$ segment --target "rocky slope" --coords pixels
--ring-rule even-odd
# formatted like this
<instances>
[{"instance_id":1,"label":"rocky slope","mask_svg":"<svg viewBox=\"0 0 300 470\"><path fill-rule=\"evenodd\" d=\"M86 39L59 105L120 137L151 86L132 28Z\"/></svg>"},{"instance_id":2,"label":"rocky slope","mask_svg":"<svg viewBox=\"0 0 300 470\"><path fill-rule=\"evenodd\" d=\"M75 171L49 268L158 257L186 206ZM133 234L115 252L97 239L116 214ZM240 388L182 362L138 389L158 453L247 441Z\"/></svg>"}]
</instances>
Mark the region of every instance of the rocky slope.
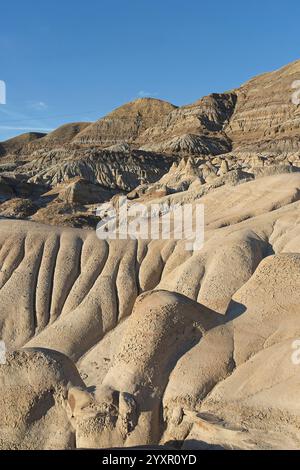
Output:
<instances>
[{"instance_id":1,"label":"rocky slope","mask_svg":"<svg viewBox=\"0 0 300 470\"><path fill-rule=\"evenodd\" d=\"M120 107L94 123L77 123L67 124L45 136L38 134L26 134L1 144L1 170L11 169L28 174L27 161L32 162L31 168L34 173L40 173L39 165L42 160L44 173L50 172L50 177L45 179L54 185L62 180L60 173L65 171L68 160L94 158L101 154L101 148L127 155L139 149L152 153L184 156L193 155L198 157L224 155L238 157L240 165L247 165L251 167L251 158L270 157L299 164L299 107L292 102L292 96L295 91L292 87L293 82L298 79L300 72L300 60L279 70L254 78L239 88L222 94L212 94L186 106L178 107L158 99L148 98L141 98ZM72 176L82 176L79 164L72 171ZM119 173L124 174L127 170L120 165ZM90 169L96 179L95 169ZM53 163L58 164L53 169Z\"/></svg>"},{"instance_id":2,"label":"rocky slope","mask_svg":"<svg viewBox=\"0 0 300 470\"><path fill-rule=\"evenodd\" d=\"M237 103L231 119L225 131L233 143L233 151L243 157L256 154L288 156L294 159L299 160L300 120L299 107L292 102L292 96L295 91L291 86L300 77L300 60L277 71L265 74L251 80L235 91L237 96Z\"/></svg>"},{"instance_id":3,"label":"rocky slope","mask_svg":"<svg viewBox=\"0 0 300 470\"><path fill-rule=\"evenodd\" d=\"M80 229L53 228L31 222L4 220L0 222L0 303L1 335L10 350L27 348L9 355L7 364L0 367L2 381L9 377L12 385L1 386L2 404L9 397L9 407L2 410L7 428L0 438L1 448L63 448L132 445L161 442L181 447L212 445L228 448L298 448L300 436L297 391L299 366L292 361L292 345L300 333L297 311L298 300L300 238L299 223L300 174L279 174L233 186L225 184L201 197L191 189L180 194L187 197L192 204L203 203L206 209L205 242L201 251L186 251L185 240L106 241L97 239L95 233ZM50 425L65 436L60 442L47 430ZM33 372L30 381L40 384L32 389L25 374L27 366ZM56 355L53 364L53 351L58 351L66 356ZM76 362L80 376L70 361ZM14 406L22 411L16 415ZM18 396L14 393L18 382ZM38 412L36 419L29 418Z\"/></svg>"},{"instance_id":4,"label":"rocky slope","mask_svg":"<svg viewBox=\"0 0 300 470\"><path fill-rule=\"evenodd\" d=\"M4 142L0 143L0 156L9 155L17 155L33 142L35 142L40 139L47 135L43 133L32 132L28 133L22 134L21 135L10 139Z\"/></svg>"},{"instance_id":5,"label":"rocky slope","mask_svg":"<svg viewBox=\"0 0 300 470\"><path fill-rule=\"evenodd\" d=\"M118 177L124 178L125 174L136 174L138 178L128 178L124 185L130 190L142 181L148 183L153 181L153 171L149 173L145 168L137 168L134 162L137 152L142 152L149 160L156 159L152 165L152 171L157 167L157 154L163 162L169 156L173 160L183 156L193 156L211 161L219 154L222 160L216 160L218 169L223 159L232 160L241 168L249 168L263 165L265 160L300 166L299 147L299 124L300 120L299 107L291 101L295 91L292 87L293 82L298 79L300 72L300 60L279 70L254 78L239 88L226 93L209 95L189 105L178 107L158 99L148 98L141 98L120 107L94 123L77 123L67 124L45 136L33 133L15 138L1 144L0 172L13 171L18 172L53 186L67 178L79 176L94 182L114 188ZM97 162L108 159L108 168L114 167L113 161L116 162L117 177ZM158 170L155 178L159 179L163 174ZM108 158L110 152L113 156Z\"/></svg>"},{"instance_id":6,"label":"rocky slope","mask_svg":"<svg viewBox=\"0 0 300 470\"><path fill-rule=\"evenodd\" d=\"M299 107L291 102L291 83L300 76L300 60L278 71L255 78L236 90L206 97L190 105L179 108L159 100L141 99L123 106L95 123L77 123L64 126L46 136L25 136L2 145L0 180L0 336L7 348L4 364L0 364L0 449L66 449L157 444L178 448L273 449L300 449L300 420L298 400L299 370L300 195ZM144 208L143 221L148 220L154 203L160 229L170 213L170 230L168 236L124 239L100 239L93 228L103 216L95 209L105 202L105 214L112 210L119 211L120 196L127 196L128 210ZM179 237L174 225L178 215L176 209L190 203L189 220L199 236L197 213L200 203L204 208L204 246L192 246L189 234Z\"/></svg>"},{"instance_id":7,"label":"rocky slope","mask_svg":"<svg viewBox=\"0 0 300 470\"><path fill-rule=\"evenodd\" d=\"M157 151L165 151L201 155L215 155L228 152L231 148L231 144L223 130L224 125L228 122L235 106L236 98L234 93L226 94L215 94L205 97L190 105L178 108L171 113L161 122L157 125L146 130L140 138L140 142L144 142L143 148Z\"/></svg>"},{"instance_id":8,"label":"rocky slope","mask_svg":"<svg viewBox=\"0 0 300 470\"><path fill-rule=\"evenodd\" d=\"M140 98L118 108L103 118L97 121L78 134L74 140L74 144L82 144L92 146L111 147L109 146L121 144L125 142L129 143L138 141L143 131L159 123L177 107L167 102L161 100L149 98Z\"/></svg>"}]
</instances>

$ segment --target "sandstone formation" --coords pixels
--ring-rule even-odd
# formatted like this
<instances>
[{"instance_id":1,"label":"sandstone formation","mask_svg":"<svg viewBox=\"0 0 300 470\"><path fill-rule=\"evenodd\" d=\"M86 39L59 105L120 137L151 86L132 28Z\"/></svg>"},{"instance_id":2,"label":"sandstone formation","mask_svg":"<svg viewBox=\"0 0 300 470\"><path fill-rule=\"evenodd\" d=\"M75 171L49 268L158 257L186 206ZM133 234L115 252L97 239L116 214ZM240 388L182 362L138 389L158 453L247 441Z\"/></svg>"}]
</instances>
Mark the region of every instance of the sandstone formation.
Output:
<instances>
[{"instance_id":1,"label":"sandstone formation","mask_svg":"<svg viewBox=\"0 0 300 470\"><path fill-rule=\"evenodd\" d=\"M177 107L157 99L140 99L122 106L94 123L75 123L63 126L48 135L25 135L0 144L0 336L7 349L5 358L0 354L1 449L64 449L158 445L181 449L300 449L300 420L298 400L300 349L300 323L298 314L300 278L300 180L299 109L291 100L291 84L300 75L300 65L299 60L278 71L254 78L238 89L205 97L190 105ZM170 214L169 237L132 237L128 239L100 239L94 229L113 209L120 218L124 195L128 204L128 221L135 220L129 211L143 207L142 220L148 222L153 207L160 208L155 214L159 229ZM197 211L200 203L204 208L204 238L202 247L192 243L189 234L179 238L175 225L177 208L190 204L189 219L198 236Z\"/></svg>"},{"instance_id":2,"label":"sandstone formation","mask_svg":"<svg viewBox=\"0 0 300 470\"><path fill-rule=\"evenodd\" d=\"M77 447L137 445L159 443L178 446L213 445L229 448L296 448L299 444L298 409L295 391L299 367L291 362L292 344L298 335L297 305L300 238L298 219L300 186L300 174L285 173L261 178L236 185L224 185L209 192L200 198L191 190L163 197L188 196L192 204L202 201L207 209L205 243L201 251L186 251L185 240L111 241L97 240L95 233L79 229L53 228L31 222L4 220L0 222L1 289L0 298L1 336L11 351L22 348L44 348L64 354L76 363L85 385L74 384L69 399L64 395L64 407L52 401L50 417L57 414L60 430L72 426ZM14 438L14 447L19 448L32 445L20 439ZM16 417L9 415L10 434L16 427ZM65 433L65 449L71 446L68 431L60 431ZM49 440L37 444L43 448L54 446ZM30 423L26 421L22 426L31 430ZM49 407L44 397L40 406ZM164 410L163 417L158 411L162 405ZM274 360L278 361L278 368L272 365Z\"/></svg>"},{"instance_id":3,"label":"sandstone formation","mask_svg":"<svg viewBox=\"0 0 300 470\"><path fill-rule=\"evenodd\" d=\"M103 118L97 121L78 134L74 140L74 144L83 144L91 146L95 146L107 147L125 142L134 142L139 140L141 134L147 129L157 124L176 107L169 103L161 100L150 98L140 98L118 108Z\"/></svg>"},{"instance_id":4,"label":"sandstone formation","mask_svg":"<svg viewBox=\"0 0 300 470\"><path fill-rule=\"evenodd\" d=\"M292 102L292 96L295 91L292 87L295 80L299 79L300 67L300 61L297 61L281 69L252 79L236 91L237 97L237 103L231 119L225 131L233 143L233 151L244 157L258 155L265 156L295 157L299 155L299 107Z\"/></svg>"},{"instance_id":5,"label":"sandstone formation","mask_svg":"<svg viewBox=\"0 0 300 470\"><path fill-rule=\"evenodd\" d=\"M57 352L44 349L24 349L7 355L6 364L0 366L1 399L1 408L2 424L0 430L0 448L12 450L20 449L27 450L37 450L42 448L53 449L74 449L76 445L75 440L75 433L70 421L65 404L68 394L68 389L72 386L80 387L84 385L73 363L68 358Z\"/></svg>"},{"instance_id":6,"label":"sandstone formation","mask_svg":"<svg viewBox=\"0 0 300 470\"><path fill-rule=\"evenodd\" d=\"M110 189L118 189L129 192L140 184L157 182L178 158L193 156L207 164L213 163L220 177L229 170L239 169L252 172L257 168L273 165L287 165L300 166L299 143L299 117L298 106L291 101L294 91L292 87L300 72L300 62L297 61L279 70L256 77L240 87L229 92L209 95L189 105L178 107L161 100L150 98L141 98L120 107L94 123L73 123L64 125L47 135L31 133L1 143L0 171L3 176L12 171L49 188L72 178L81 177L92 183L98 183Z\"/></svg>"},{"instance_id":7,"label":"sandstone formation","mask_svg":"<svg viewBox=\"0 0 300 470\"><path fill-rule=\"evenodd\" d=\"M7 154L16 154L20 153L23 149L25 147L31 143L36 141L46 136L47 135L43 133L32 132L28 133L22 134L21 135L10 139L0 144L0 156Z\"/></svg>"}]
</instances>

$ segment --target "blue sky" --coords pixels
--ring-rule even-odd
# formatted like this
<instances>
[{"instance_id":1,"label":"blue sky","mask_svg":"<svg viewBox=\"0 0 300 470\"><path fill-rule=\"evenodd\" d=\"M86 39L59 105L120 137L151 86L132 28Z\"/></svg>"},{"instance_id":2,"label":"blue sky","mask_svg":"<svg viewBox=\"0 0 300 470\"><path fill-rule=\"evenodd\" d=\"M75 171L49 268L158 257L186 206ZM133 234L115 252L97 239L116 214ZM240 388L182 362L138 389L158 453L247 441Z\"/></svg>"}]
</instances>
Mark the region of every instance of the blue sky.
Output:
<instances>
[{"instance_id":1,"label":"blue sky","mask_svg":"<svg viewBox=\"0 0 300 470\"><path fill-rule=\"evenodd\" d=\"M148 95L167 100L178 105L189 103L211 92L221 92L235 87L257 74L277 68L300 57L299 41L300 2L295 0L285 1L253 0L249 2L216 0L212 1L186 0L50 0L12 0L1 3L0 52L0 79L7 83L7 105L0 105L0 140L31 130L52 129L66 122L95 120L121 104L141 96Z\"/></svg>"}]
</instances>

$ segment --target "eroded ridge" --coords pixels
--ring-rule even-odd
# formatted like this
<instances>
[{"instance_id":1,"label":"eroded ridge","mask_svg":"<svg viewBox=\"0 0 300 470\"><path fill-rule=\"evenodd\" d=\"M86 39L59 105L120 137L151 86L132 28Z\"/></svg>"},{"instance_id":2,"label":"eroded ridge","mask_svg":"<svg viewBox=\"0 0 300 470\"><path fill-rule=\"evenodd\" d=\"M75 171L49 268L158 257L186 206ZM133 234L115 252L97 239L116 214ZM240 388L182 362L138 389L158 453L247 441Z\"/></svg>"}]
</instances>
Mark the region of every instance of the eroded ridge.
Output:
<instances>
[{"instance_id":1,"label":"eroded ridge","mask_svg":"<svg viewBox=\"0 0 300 470\"><path fill-rule=\"evenodd\" d=\"M300 334L297 309L299 304L300 242L299 194L300 178L299 174L280 174L233 186L220 187L200 198L207 210L205 242L201 251L186 251L185 241L161 240L98 240L94 232L77 229L52 227L32 222L0 220L0 309L1 335L8 347L8 363L0 367L2 403L11 392L10 406L2 411L8 431L0 436L1 448L55 448L58 444L48 428L58 430L66 436L59 446L64 448L133 445L162 442L187 447L194 443L237 448L296 448L299 444L299 417L296 397L298 369L291 359L293 341ZM189 193L189 200L196 204L198 197ZM16 394L12 389L17 385L24 392ZM21 410L18 416L12 411L14 406Z\"/></svg>"}]
</instances>

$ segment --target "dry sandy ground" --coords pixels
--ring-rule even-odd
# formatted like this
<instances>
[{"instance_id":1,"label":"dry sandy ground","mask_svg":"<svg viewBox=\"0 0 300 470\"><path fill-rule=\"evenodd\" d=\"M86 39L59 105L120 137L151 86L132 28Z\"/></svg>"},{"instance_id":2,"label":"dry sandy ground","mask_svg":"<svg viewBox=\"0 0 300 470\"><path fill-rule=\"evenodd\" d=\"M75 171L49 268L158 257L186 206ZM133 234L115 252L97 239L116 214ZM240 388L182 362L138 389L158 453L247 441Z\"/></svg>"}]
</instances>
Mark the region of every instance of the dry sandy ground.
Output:
<instances>
[{"instance_id":1,"label":"dry sandy ground","mask_svg":"<svg viewBox=\"0 0 300 470\"><path fill-rule=\"evenodd\" d=\"M185 448L300 448L300 408L299 403L300 367L292 362L293 342L300 337L300 173L269 176L235 186L220 187L198 199L192 190L179 194L194 204L201 201L205 206L205 243L200 251L186 251L185 240L121 241L100 241L92 231L68 228L57 228L32 222L2 219L0 225L0 335L9 349L6 364L0 366L0 405L2 420L0 430L0 448L60 448L124 446L165 443Z\"/></svg>"}]
</instances>

